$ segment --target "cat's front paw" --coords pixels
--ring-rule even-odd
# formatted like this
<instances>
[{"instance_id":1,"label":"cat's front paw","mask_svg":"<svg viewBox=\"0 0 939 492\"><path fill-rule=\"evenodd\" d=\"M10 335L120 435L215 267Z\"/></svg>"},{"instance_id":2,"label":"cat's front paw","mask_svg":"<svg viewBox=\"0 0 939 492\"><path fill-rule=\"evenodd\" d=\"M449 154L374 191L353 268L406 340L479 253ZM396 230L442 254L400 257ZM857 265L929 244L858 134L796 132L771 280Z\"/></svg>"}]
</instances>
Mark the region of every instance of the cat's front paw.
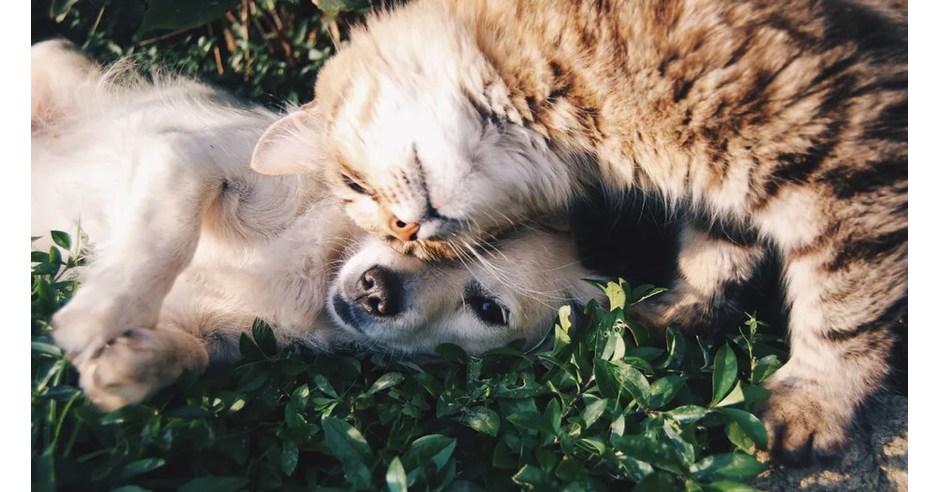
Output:
<instances>
[{"instance_id":1,"label":"cat's front paw","mask_svg":"<svg viewBox=\"0 0 939 492\"><path fill-rule=\"evenodd\" d=\"M848 430L852 424L853 410L851 403L828 397L815 386L807 382L796 379L777 379L769 382L766 387L772 392L771 397L763 406L761 417L769 437L769 452L772 459L788 465L801 466L830 461L846 444L848 437Z\"/></svg>"},{"instance_id":2,"label":"cat's front paw","mask_svg":"<svg viewBox=\"0 0 939 492\"><path fill-rule=\"evenodd\" d=\"M725 309L718 309L712 302L689 295L683 295L679 292L671 291L647 300L630 307L627 316L631 319L638 321L655 332L664 334L665 328L672 324L680 326L685 333L704 335L712 334L719 326L719 321L726 315L725 310L732 311L733 305L726 304Z\"/></svg>"},{"instance_id":3,"label":"cat's front paw","mask_svg":"<svg viewBox=\"0 0 939 492\"><path fill-rule=\"evenodd\" d=\"M96 406L103 410L113 410L129 404L141 402L177 379L188 366L178 352L172 338L157 330L145 329L130 329L75 364L80 374L80 386Z\"/></svg>"}]
</instances>

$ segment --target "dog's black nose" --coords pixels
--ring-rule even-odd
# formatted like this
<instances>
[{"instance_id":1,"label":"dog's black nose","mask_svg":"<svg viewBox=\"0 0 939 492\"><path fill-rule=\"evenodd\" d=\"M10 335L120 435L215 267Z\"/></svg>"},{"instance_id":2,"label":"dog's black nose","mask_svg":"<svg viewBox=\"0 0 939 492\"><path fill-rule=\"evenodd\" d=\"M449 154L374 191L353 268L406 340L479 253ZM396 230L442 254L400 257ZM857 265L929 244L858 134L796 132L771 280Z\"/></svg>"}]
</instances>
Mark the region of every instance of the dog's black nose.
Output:
<instances>
[{"instance_id":1,"label":"dog's black nose","mask_svg":"<svg viewBox=\"0 0 939 492\"><path fill-rule=\"evenodd\" d=\"M394 273L380 266L374 266L362 274L356 283L354 295L356 303L366 312L375 316L394 316L400 312L401 288L400 278Z\"/></svg>"}]
</instances>

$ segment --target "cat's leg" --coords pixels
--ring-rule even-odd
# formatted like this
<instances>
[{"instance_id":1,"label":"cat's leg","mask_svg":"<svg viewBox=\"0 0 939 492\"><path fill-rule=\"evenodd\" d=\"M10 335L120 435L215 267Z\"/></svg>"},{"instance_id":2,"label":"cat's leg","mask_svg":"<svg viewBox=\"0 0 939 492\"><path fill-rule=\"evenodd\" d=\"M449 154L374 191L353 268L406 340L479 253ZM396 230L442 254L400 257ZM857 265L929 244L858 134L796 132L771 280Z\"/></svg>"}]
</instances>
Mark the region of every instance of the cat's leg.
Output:
<instances>
[{"instance_id":1,"label":"cat's leg","mask_svg":"<svg viewBox=\"0 0 939 492\"><path fill-rule=\"evenodd\" d=\"M740 290L752 277L765 255L765 247L752 231L731 229L720 224L707 224L689 219L683 221L680 235L676 277L668 291L634 306L628 315L649 327L663 329L674 322L690 333L714 331L720 322L740 314L736 301Z\"/></svg>"},{"instance_id":2,"label":"cat's leg","mask_svg":"<svg viewBox=\"0 0 939 492\"><path fill-rule=\"evenodd\" d=\"M893 342L893 331L906 307L907 285L907 230L905 197L895 196L864 203L825 203L816 196L800 200L798 191L767 215L766 224L776 221L775 233L783 254L787 301L790 305L790 359L766 384L772 393L762 418L770 436L771 451L778 458L790 463L801 464L833 455L846 441L849 428L860 406L881 388L889 370L888 359ZM800 230L813 232L813 238L799 238ZM784 210L787 201L793 206Z\"/></svg>"},{"instance_id":3,"label":"cat's leg","mask_svg":"<svg viewBox=\"0 0 939 492\"><path fill-rule=\"evenodd\" d=\"M83 358L77 365L80 375L79 383L87 396L102 410L111 410L147 399L161 389L173 383L187 370L200 373L206 368L209 358L204 342L171 322L159 322L154 329L133 328L111 340L88 357Z\"/></svg>"}]
</instances>

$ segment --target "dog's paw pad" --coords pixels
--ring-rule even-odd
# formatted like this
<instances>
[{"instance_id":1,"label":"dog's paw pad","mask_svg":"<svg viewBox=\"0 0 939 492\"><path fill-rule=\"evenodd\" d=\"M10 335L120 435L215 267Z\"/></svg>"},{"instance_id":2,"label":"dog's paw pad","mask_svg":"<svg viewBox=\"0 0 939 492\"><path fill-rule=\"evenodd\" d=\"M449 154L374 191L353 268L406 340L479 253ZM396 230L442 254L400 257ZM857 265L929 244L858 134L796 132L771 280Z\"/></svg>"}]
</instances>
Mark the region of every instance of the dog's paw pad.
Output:
<instances>
[{"instance_id":1,"label":"dog's paw pad","mask_svg":"<svg viewBox=\"0 0 939 492\"><path fill-rule=\"evenodd\" d=\"M90 399L102 410L111 410L142 401L177 378L181 370L177 370L172 346L166 343L156 331L147 329L130 329L101 347L90 357L76 364L80 373L80 385Z\"/></svg>"}]
</instances>

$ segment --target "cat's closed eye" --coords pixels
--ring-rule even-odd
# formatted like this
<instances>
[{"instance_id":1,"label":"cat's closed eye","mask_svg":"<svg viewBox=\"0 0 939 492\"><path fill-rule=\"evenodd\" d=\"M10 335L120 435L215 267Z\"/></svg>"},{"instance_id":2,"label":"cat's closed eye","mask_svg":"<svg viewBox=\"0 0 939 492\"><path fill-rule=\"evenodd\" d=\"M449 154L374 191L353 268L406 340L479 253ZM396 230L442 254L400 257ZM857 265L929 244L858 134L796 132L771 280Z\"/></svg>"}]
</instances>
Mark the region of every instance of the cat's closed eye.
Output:
<instances>
[{"instance_id":1,"label":"cat's closed eye","mask_svg":"<svg viewBox=\"0 0 939 492\"><path fill-rule=\"evenodd\" d=\"M346 175L342 175L343 182L349 189L356 193L364 195L370 195L370 192L357 182L350 177Z\"/></svg>"}]
</instances>

